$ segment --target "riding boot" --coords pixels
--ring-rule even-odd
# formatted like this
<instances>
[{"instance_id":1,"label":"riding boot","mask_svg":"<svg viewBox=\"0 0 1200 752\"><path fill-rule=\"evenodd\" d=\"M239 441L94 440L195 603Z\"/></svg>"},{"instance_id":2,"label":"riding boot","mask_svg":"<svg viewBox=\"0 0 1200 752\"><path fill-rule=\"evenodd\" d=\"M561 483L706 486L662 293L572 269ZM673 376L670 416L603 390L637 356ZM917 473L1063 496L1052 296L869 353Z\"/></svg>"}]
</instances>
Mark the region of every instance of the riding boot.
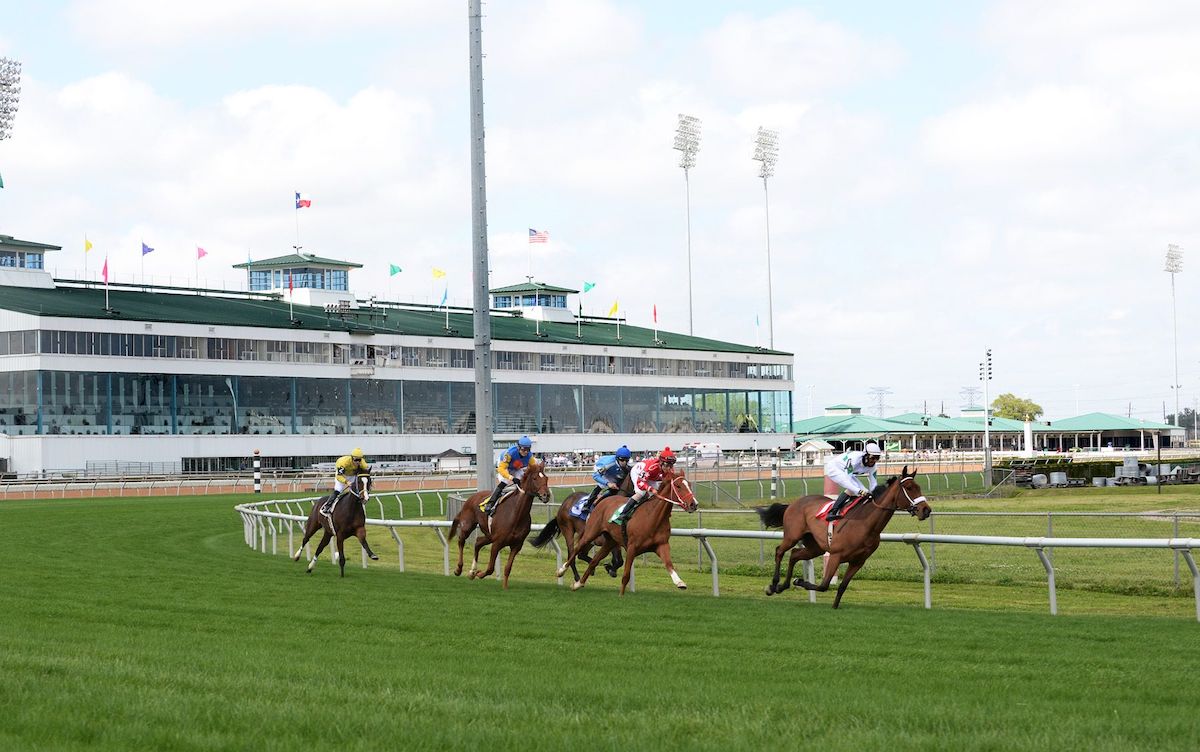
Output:
<instances>
[{"instance_id":1,"label":"riding boot","mask_svg":"<svg viewBox=\"0 0 1200 752\"><path fill-rule=\"evenodd\" d=\"M335 491L329 493L322 501L320 508L320 512L324 515L329 516L333 503L337 496L337 492Z\"/></svg>"},{"instance_id":2,"label":"riding boot","mask_svg":"<svg viewBox=\"0 0 1200 752\"><path fill-rule=\"evenodd\" d=\"M500 496L507 484L502 482L497 485L485 507L484 511L486 515L490 517L494 512Z\"/></svg>"},{"instance_id":3,"label":"riding boot","mask_svg":"<svg viewBox=\"0 0 1200 752\"><path fill-rule=\"evenodd\" d=\"M596 501L600 490L600 486L596 486L589 495L586 501L582 507L582 511L586 514L589 513Z\"/></svg>"},{"instance_id":4,"label":"riding boot","mask_svg":"<svg viewBox=\"0 0 1200 752\"><path fill-rule=\"evenodd\" d=\"M846 491L842 491L826 515L826 522L833 522L841 519L841 511L850 497Z\"/></svg>"}]
</instances>

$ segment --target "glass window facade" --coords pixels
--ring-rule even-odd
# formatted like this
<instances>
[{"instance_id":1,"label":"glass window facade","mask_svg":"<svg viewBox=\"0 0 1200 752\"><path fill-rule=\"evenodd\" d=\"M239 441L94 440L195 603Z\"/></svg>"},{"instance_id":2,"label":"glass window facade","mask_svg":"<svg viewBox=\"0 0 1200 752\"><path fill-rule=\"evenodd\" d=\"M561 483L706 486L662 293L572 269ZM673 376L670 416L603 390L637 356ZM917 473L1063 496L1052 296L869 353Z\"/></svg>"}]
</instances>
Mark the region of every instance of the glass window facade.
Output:
<instances>
[{"instance_id":1,"label":"glass window facade","mask_svg":"<svg viewBox=\"0 0 1200 752\"><path fill-rule=\"evenodd\" d=\"M474 383L465 382L365 379L108 373L48 370L0 372L0 433L11 434L375 434L472 434L475 430ZM697 390L685 388L496 383L494 389L495 430L505 433L702 433L788 431L792 418L791 392L768 390Z\"/></svg>"}]
</instances>

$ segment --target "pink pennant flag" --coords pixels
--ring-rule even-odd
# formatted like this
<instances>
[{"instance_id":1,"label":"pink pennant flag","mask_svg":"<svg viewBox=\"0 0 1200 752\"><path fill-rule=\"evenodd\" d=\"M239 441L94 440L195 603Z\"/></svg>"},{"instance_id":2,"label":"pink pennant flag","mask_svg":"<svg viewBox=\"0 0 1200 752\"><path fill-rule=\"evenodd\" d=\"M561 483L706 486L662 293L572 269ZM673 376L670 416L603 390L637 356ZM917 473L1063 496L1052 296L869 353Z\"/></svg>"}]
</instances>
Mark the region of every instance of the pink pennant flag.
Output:
<instances>
[{"instance_id":1,"label":"pink pennant flag","mask_svg":"<svg viewBox=\"0 0 1200 752\"><path fill-rule=\"evenodd\" d=\"M201 259L207 255L207 251L201 247L197 247L197 260Z\"/></svg>"},{"instance_id":2,"label":"pink pennant flag","mask_svg":"<svg viewBox=\"0 0 1200 752\"><path fill-rule=\"evenodd\" d=\"M102 277L105 283L108 284L108 260L106 256L103 266L102 271Z\"/></svg>"},{"instance_id":3,"label":"pink pennant flag","mask_svg":"<svg viewBox=\"0 0 1200 752\"><path fill-rule=\"evenodd\" d=\"M655 303L653 306L653 320L656 324L657 322L657 307Z\"/></svg>"}]
</instances>

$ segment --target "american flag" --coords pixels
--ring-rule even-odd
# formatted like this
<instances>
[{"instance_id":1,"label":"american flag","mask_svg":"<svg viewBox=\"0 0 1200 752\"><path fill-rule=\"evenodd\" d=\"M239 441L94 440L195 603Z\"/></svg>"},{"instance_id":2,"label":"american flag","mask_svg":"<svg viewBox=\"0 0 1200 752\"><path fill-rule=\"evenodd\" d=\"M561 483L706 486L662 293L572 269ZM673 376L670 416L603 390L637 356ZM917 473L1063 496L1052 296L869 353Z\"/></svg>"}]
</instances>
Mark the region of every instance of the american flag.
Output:
<instances>
[{"instance_id":1,"label":"american flag","mask_svg":"<svg viewBox=\"0 0 1200 752\"><path fill-rule=\"evenodd\" d=\"M549 235L548 231L538 231L530 227L529 232L529 243L547 243L549 239Z\"/></svg>"}]
</instances>

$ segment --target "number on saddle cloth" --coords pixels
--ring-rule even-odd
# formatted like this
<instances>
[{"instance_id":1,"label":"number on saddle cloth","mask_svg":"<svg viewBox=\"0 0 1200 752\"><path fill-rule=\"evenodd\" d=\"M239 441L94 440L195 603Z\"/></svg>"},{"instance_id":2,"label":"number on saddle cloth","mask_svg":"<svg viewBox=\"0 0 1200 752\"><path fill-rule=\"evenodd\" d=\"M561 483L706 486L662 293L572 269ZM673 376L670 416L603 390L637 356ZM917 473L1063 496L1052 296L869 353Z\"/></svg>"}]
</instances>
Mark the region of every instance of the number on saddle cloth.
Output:
<instances>
[{"instance_id":1,"label":"number on saddle cloth","mask_svg":"<svg viewBox=\"0 0 1200 752\"><path fill-rule=\"evenodd\" d=\"M570 516L585 522L590 515L591 509L586 508L588 500L588 496L583 496L573 504L569 511Z\"/></svg>"}]
</instances>

